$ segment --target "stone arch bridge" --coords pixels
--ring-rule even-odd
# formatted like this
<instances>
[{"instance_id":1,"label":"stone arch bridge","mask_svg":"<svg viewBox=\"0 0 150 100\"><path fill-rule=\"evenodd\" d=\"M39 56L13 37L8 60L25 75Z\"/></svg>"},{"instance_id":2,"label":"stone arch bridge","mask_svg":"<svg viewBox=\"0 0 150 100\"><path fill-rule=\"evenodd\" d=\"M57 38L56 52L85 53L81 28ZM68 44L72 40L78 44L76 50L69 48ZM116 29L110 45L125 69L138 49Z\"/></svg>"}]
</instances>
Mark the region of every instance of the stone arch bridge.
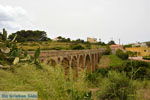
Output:
<instances>
[{"instance_id":1,"label":"stone arch bridge","mask_svg":"<svg viewBox=\"0 0 150 100\"><path fill-rule=\"evenodd\" d=\"M75 69L73 70L76 71L76 74L79 70L83 69L87 69L87 70L92 72L93 71L97 68L97 64L99 63L100 59L100 58L105 50L102 47L101 49L83 50L53 50L45 51L41 51L40 58L41 62L43 62L50 65L55 66L57 64L59 64L63 66L66 72L66 74L69 70L69 68ZM32 55L35 53L32 51L31 51L28 53Z\"/></svg>"}]
</instances>

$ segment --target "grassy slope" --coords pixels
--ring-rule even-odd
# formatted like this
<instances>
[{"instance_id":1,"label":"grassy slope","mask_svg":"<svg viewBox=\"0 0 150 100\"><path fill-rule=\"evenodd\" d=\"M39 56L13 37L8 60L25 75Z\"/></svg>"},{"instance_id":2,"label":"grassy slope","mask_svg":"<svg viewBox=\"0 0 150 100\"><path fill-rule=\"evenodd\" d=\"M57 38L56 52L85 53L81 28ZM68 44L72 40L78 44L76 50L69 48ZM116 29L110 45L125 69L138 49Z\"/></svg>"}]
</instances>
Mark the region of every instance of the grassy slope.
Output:
<instances>
[{"instance_id":1,"label":"grassy slope","mask_svg":"<svg viewBox=\"0 0 150 100\"><path fill-rule=\"evenodd\" d=\"M104 68L109 67L110 61L111 61L109 57L110 56L105 55L103 56L102 57L99 64L99 68Z\"/></svg>"},{"instance_id":2,"label":"grassy slope","mask_svg":"<svg viewBox=\"0 0 150 100\"><path fill-rule=\"evenodd\" d=\"M122 66L122 65L124 61L115 55L110 55L108 56L110 60L110 62L109 66L114 67Z\"/></svg>"},{"instance_id":3,"label":"grassy slope","mask_svg":"<svg viewBox=\"0 0 150 100\"><path fill-rule=\"evenodd\" d=\"M107 67L111 67L109 66L114 67L122 66L122 65L124 61L115 55L105 55L103 56L102 57L100 61L99 66L101 68L105 67L103 68Z\"/></svg>"},{"instance_id":4,"label":"grassy slope","mask_svg":"<svg viewBox=\"0 0 150 100\"><path fill-rule=\"evenodd\" d=\"M17 46L24 49L25 50L34 50L40 47L42 50L50 50L56 48L65 50L69 49L69 48L72 43L62 42L22 42L24 43L20 43L16 44L19 45ZM101 48L103 46L92 44L91 47L93 49ZM84 47L86 47L86 44L79 43Z\"/></svg>"}]
</instances>

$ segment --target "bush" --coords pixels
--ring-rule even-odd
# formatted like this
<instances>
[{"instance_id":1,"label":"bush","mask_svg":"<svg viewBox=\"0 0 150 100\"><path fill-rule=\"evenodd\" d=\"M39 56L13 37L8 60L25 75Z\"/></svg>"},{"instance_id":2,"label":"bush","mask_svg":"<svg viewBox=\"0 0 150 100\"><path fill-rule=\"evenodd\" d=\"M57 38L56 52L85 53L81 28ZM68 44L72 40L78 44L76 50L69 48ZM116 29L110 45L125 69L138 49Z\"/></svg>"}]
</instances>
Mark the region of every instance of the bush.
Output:
<instances>
[{"instance_id":1,"label":"bush","mask_svg":"<svg viewBox=\"0 0 150 100\"><path fill-rule=\"evenodd\" d=\"M116 55L123 60L127 60L129 56L128 54L123 52L123 51L119 49L116 51Z\"/></svg>"},{"instance_id":2,"label":"bush","mask_svg":"<svg viewBox=\"0 0 150 100\"><path fill-rule=\"evenodd\" d=\"M61 50L65 48L60 47L52 47L54 48L50 48L50 50Z\"/></svg>"},{"instance_id":3,"label":"bush","mask_svg":"<svg viewBox=\"0 0 150 100\"><path fill-rule=\"evenodd\" d=\"M130 100L128 99L134 100L135 96L135 88L130 80L126 77L125 73L120 73L113 71L109 71L108 76L109 77L103 80L102 81L100 87L100 91L98 92L98 96L100 100Z\"/></svg>"},{"instance_id":4,"label":"bush","mask_svg":"<svg viewBox=\"0 0 150 100\"><path fill-rule=\"evenodd\" d=\"M150 73L149 75L150 71L150 63L141 61L132 61L128 60L124 62L123 62L122 66L114 66L116 67L112 66L111 68L111 66L107 68L101 68L96 70L95 72L100 74L104 77L105 77L107 76L109 71L112 71L125 72L128 78L131 78L135 80L135 79L139 79L141 80L146 79L150 79Z\"/></svg>"},{"instance_id":5,"label":"bush","mask_svg":"<svg viewBox=\"0 0 150 100\"><path fill-rule=\"evenodd\" d=\"M126 61L123 65L123 71L125 71L129 77L132 77L134 79L144 79L145 78L150 79L149 71L150 69L150 63L145 62L141 61Z\"/></svg>"},{"instance_id":6,"label":"bush","mask_svg":"<svg viewBox=\"0 0 150 100\"><path fill-rule=\"evenodd\" d=\"M143 59L146 60L150 60L150 56L144 56Z\"/></svg>"},{"instance_id":7,"label":"bush","mask_svg":"<svg viewBox=\"0 0 150 100\"><path fill-rule=\"evenodd\" d=\"M87 73L86 78L87 82L88 80L89 85L93 87L97 87L98 86L100 82L102 77L101 73L95 72L91 73Z\"/></svg>"},{"instance_id":8,"label":"bush","mask_svg":"<svg viewBox=\"0 0 150 100\"><path fill-rule=\"evenodd\" d=\"M96 73L100 73L103 77L106 77L108 73L108 70L109 72L110 68L99 68L101 69L97 69L96 72Z\"/></svg>"},{"instance_id":9,"label":"bush","mask_svg":"<svg viewBox=\"0 0 150 100\"><path fill-rule=\"evenodd\" d=\"M127 51L126 53L131 57L133 57L137 56L137 52Z\"/></svg>"},{"instance_id":10,"label":"bush","mask_svg":"<svg viewBox=\"0 0 150 100\"><path fill-rule=\"evenodd\" d=\"M73 44L75 45L71 45L70 48L72 50L81 50L85 49L82 45L78 44Z\"/></svg>"},{"instance_id":11,"label":"bush","mask_svg":"<svg viewBox=\"0 0 150 100\"><path fill-rule=\"evenodd\" d=\"M90 43L86 43L85 45L86 49L91 49L92 48Z\"/></svg>"},{"instance_id":12,"label":"bush","mask_svg":"<svg viewBox=\"0 0 150 100\"><path fill-rule=\"evenodd\" d=\"M110 55L111 53L111 48L108 46L107 46L105 51L104 54L105 55Z\"/></svg>"}]
</instances>

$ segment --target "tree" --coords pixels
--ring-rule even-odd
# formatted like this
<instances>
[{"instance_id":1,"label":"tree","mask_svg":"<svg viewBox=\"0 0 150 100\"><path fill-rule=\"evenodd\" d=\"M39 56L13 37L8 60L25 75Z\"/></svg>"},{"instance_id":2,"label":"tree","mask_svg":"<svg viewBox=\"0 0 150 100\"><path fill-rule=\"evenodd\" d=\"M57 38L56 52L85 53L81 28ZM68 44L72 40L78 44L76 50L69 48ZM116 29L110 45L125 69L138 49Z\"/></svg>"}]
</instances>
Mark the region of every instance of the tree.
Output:
<instances>
[{"instance_id":1,"label":"tree","mask_svg":"<svg viewBox=\"0 0 150 100\"><path fill-rule=\"evenodd\" d=\"M4 28L3 31L2 40L5 41L7 40L7 32Z\"/></svg>"},{"instance_id":2,"label":"tree","mask_svg":"<svg viewBox=\"0 0 150 100\"><path fill-rule=\"evenodd\" d=\"M58 36L57 38L58 40L62 40L64 38L62 36Z\"/></svg>"},{"instance_id":3,"label":"tree","mask_svg":"<svg viewBox=\"0 0 150 100\"><path fill-rule=\"evenodd\" d=\"M86 49L91 49L92 47L91 43L87 42L85 45Z\"/></svg>"},{"instance_id":4,"label":"tree","mask_svg":"<svg viewBox=\"0 0 150 100\"><path fill-rule=\"evenodd\" d=\"M108 45L112 45L117 44L112 40L108 42Z\"/></svg>"},{"instance_id":5,"label":"tree","mask_svg":"<svg viewBox=\"0 0 150 100\"><path fill-rule=\"evenodd\" d=\"M19 42L32 41L45 41L49 40L47 37L47 35L45 31L40 31L38 30L34 31L30 30L24 31L26 30L23 30L19 31L15 32L17 33L12 33L11 36L10 34L8 38L11 40L15 37L16 34L17 36L16 40Z\"/></svg>"},{"instance_id":6,"label":"tree","mask_svg":"<svg viewBox=\"0 0 150 100\"><path fill-rule=\"evenodd\" d=\"M99 45L105 46L106 45L105 42L101 42L101 41L96 44Z\"/></svg>"},{"instance_id":7,"label":"tree","mask_svg":"<svg viewBox=\"0 0 150 100\"><path fill-rule=\"evenodd\" d=\"M69 38L67 38L59 36L57 38L59 43L60 42L70 42L72 40Z\"/></svg>"},{"instance_id":8,"label":"tree","mask_svg":"<svg viewBox=\"0 0 150 100\"><path fill-rule=\"evenodd\" d=\"M0 41L2 41L3 34L0 32Z\"/></svg>"},{"instance_id":9,"label":"tree","mask_svg":"<svg viewBox=\"0 0 150 100\"><path fill-rule=\"evenodd\" d=\"M80 39L76 39L78 40L75 40L72 42L77 43L84 43L84 40Z\"/></svg>"}]
</instances>

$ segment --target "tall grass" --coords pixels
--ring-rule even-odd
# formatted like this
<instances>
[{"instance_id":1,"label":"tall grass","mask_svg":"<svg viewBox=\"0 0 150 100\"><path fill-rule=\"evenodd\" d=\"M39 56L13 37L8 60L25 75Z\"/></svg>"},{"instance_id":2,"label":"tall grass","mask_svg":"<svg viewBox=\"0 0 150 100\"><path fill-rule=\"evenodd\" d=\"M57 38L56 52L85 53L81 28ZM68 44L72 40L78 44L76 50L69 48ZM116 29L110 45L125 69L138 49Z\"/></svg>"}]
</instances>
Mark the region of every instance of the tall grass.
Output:
<instances>
[{"instance_id":1,"label":"tall grass","mask_svg":"<svg viewBox=\"0 0 150 100\"><path fill-rule=\"evenodd\" d=\"M55 67L56 68L46 65L42 65L43 69L38 69L33 65L26 64L22 64L15 67L13 71L11 70L0 70L0 90L3 91L38 91L39 97L40 98L43 100L81 100L85 99L86 100L90 100L91 96L89 91L88 90L86 83L84 80L84 75L80 75L80 78L79 78L75 80L71 79L67 79L65 75L64 74L63 68L60 66L59 65Z\"/></svg>"}]
</instances>

